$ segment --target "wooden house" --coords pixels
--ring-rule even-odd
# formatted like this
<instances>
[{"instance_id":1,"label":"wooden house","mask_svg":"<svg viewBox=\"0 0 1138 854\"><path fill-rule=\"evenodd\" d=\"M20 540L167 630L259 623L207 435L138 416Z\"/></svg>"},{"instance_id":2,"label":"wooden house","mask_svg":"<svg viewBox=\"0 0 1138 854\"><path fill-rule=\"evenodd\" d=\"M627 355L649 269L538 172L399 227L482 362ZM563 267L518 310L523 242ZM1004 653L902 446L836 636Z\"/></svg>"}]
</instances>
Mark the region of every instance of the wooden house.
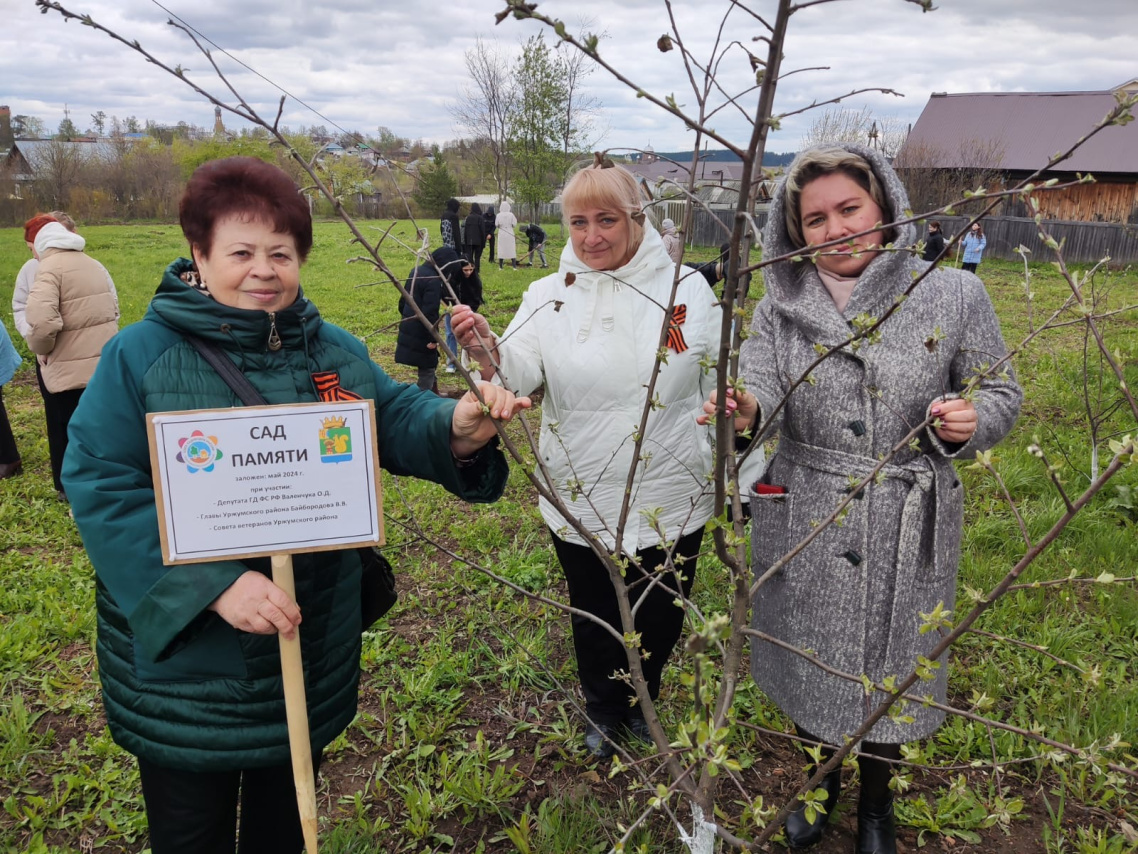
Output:
<instances>
[{"instance_id":1,"label":"wooden house","mask_svg":"<svg viewBox=\"0 0 1138 854\"><path fill-rule=\"evenodd\" d=\"M934 199L918 190L937 175L973 175L990 190L1012 187L1048 163L1058 154L1066 153L1118 105L1118 99L1138 92L1138 77L1109 90L1086 92L933 94L893 163L910 189L915 207L930 208ZM1138 224L1138 121L1103 127L1069 156L1048 169L1039 182L1055 177L1061 182L1076 180L1079 175L1093 175L1096 182L1036 195L1046 219L1092 222L1117 222ZM1009 198L998 213L1013 216L1028 216L1030 211L1020 198Z\"/></svg>"}]
</instances>

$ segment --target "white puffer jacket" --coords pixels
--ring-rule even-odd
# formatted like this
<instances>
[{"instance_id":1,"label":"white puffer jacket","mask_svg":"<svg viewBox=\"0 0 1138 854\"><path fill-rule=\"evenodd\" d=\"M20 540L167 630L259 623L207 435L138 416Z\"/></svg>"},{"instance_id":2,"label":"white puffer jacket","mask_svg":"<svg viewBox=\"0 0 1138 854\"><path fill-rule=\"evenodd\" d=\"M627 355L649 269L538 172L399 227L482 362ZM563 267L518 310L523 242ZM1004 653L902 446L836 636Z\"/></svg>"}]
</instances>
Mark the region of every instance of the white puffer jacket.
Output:
<instances>
[{"instance_id":1,"label":"white puffer jacket","mask_svg":"<svg viewBox=\"0 0 1138 854\"><path fill-rule=\"evenodd\" d=\"M499 353L506 386L524 395L544 385L540 454L567 506L612 549L633 452L634 436L641 418L675 270L657 231L648 225L640 248L626 266L614 271L595 272L577 258L570 243L564 248L558 272L534 282L524 295L520 308L500 340ZM637 470L623 545L628 554L661 543L650 516L656 517L669 539L699 529L710 517L713 503L711 430L695 422L714 380L714 372L699 363L711 364L717 355L722 309L703 276L684 268L675 303L687 312L678 330L687 349L679 353L671 346L654 390L660 405L651 412ZM583 540L544 498L540 509L547 524L564 540L581 544Z\"/></svg>"}]
</instances>

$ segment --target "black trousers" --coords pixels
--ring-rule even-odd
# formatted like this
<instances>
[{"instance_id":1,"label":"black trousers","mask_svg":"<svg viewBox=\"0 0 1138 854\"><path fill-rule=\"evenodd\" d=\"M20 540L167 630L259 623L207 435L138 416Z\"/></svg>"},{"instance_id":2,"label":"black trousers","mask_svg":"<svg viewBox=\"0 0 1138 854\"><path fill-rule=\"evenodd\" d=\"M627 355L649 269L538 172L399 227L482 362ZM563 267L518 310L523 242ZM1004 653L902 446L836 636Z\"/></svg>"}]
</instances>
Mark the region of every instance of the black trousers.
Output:
<instances>
[{"instance_id":1,"label":"black trousers","mask_svg":"<svg viewBox=\"0 0 1138 854\"><path fill-rule=\"evenodd\" d=\"M68 424L77 407L84 389L80 388L54 392L49 391L44 383L40 366L37 359L36 369L39 386L43 399L53 483L56 491L64 492L60 477L63 460L68 442Z\"/></svg>"},{"instance_id":2,"label":"black trousers","mask_svg":"<svg viewBox=\"0 0 1138 854\"><path fill-rule=\"evenodd\" d=\"M190 772L160 766L140 757L138 762L153 854L234 854L235 849L240 854L299 854L304 846L291 765L223 772ZM319 754L314 757L314 771L318 770L321 758ZM238 806L240 802L240 828L238 833Z\"/></svg>"},{"instance_id":3,"label":"black trousers","mask_svg":"<svg viewBox=\"0 0 1138 854\"><path fill-rule=\"evenodd\" d=\"M978 266L978 262L974 263L972 262L962 263L962 269L966 271L975 273Z\"/></svg>"},{"instance_id":4,"label":"black trousers","mask_svg":"<svg viewBox=\"0 0 1138 854\"><path fill-rule=\"evenodd\" d=\"M20 461L20 456L3 401L2 392L2 387L0 387L0 464L11 464Z\"/></svg>"},{"instance_id":5,"label":"black trousers","mask_svg":"<svg viewBox=\"0 0 1138 854\"><path fill-rule=\"evenodd\" d=\"M481 257L485 247L485 243L480 244L467 244L465 247L465 253L467 258L473 265L476 273L480 272Z\"/></svg>"},{"instance_id":6,"label":"black trousers","mask_svg":"<svg viewBox=\"0 0 1138 854\"><path fill-rule=\"evenodd\" d=\"M615 671L628 671L628 664L624 646L604 629L587 618L574 615L571 620L575 653L588 716L595 722L615 726L628 717L635 692L626 681L611 678ZM675 575L668 572L662 584L657 584L640 607L636 617L636 630L641 633L643 668L651 698L658 698L664 667L682 632L684 611L675 605ZM553 534L553 542L568 585L571 606L601 618L620 632L620 618L616 594L604 565L588 547L566 542ZM701 529L679 538L673 559L686 558L685 562L676 566L684 577L682 584L684 596L690 596L694 581L695 559L701 548L703 533ZM657 546L637 552L637 560L648 575L664 564L666 552ZM631 585L630 598L634 606L647 586L648 579L631 566L625 579Z\"/></svg>"}]
</instances>

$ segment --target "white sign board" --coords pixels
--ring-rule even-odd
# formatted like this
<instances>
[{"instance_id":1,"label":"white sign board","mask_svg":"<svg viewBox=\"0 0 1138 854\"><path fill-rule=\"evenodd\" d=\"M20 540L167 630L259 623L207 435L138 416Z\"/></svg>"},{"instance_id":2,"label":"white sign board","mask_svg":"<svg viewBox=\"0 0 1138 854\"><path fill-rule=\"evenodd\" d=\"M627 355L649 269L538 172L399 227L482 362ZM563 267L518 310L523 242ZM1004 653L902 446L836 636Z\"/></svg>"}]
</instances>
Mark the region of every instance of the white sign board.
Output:
<instances>
[{"instance_id":1,"label":"white sign board","mask_svg":"<svg viewBox=\"0 0 1138 854\"><path fill-rule=\"evenodd\" d=\"M164 563L171 564L325 550L383 543L382 507L373 401L358 401L247 407L148 414L147 419Z\"/></svg>"}]
</instances>

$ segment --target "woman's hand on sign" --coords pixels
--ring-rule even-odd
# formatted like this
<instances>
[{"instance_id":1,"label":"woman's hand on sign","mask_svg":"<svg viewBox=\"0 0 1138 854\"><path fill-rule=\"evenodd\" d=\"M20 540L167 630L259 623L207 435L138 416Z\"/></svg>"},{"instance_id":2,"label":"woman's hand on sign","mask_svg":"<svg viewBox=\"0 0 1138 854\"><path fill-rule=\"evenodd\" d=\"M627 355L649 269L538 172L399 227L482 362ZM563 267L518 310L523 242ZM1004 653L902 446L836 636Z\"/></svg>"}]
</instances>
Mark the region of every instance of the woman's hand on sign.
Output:
<instances>
[{"instance_id":1,"label":"woman's hand on sign","mask_svg":"<svg viewBox=\"0 0 1138 854\"><path fill-rule=\"evenodd\" d=\"M454 455L460 459L471 455L488 442L496 432L496 422L508 422L517 412L532 407L530 397L518 397L507 389L490 383L482 382L477 385L486 404L481 403L472 391L468 391L458 402L452 415L451 448Z\"/></svg>"},{"instance_id":2,"label":"woman's hand on sign","mask_svg":"<svg viewBox=\"0 0 1138 854\"><path fill-rule=\"evenodd\" d=\"M296 627L302 622L299 608L289 595L262 573L250 570L244 573L228 588L210 604L209 609L216 612L228 623L238 630L256 634L270 634L279 633L290 641L295 635Z\"/></svg>"}]
</instances>

